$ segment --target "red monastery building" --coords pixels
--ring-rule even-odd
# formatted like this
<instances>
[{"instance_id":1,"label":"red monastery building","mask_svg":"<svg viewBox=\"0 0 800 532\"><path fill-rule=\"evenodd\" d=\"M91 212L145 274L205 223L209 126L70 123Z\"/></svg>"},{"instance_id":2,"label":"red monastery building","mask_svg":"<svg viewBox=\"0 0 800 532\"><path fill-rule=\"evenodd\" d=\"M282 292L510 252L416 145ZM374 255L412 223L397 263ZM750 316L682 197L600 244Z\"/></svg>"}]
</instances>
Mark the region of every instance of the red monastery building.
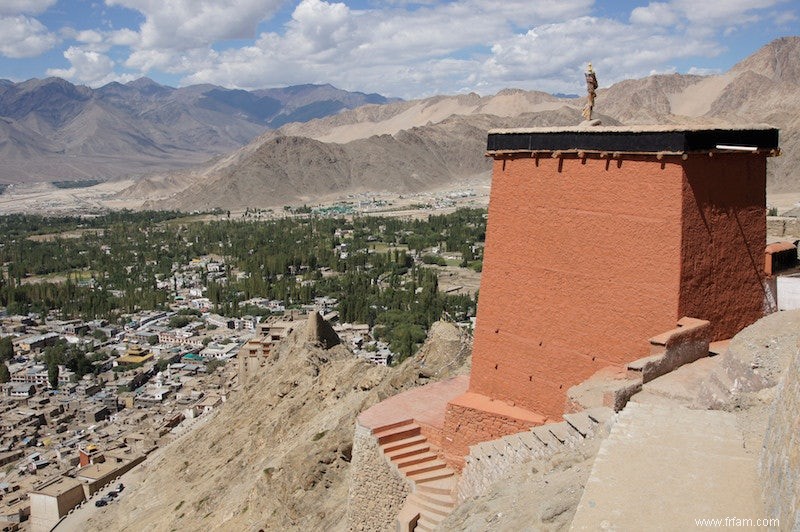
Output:
<instances>
[{"instance_id":1,"label":"red monastery building","mask_svg":"<svg viewBox=\"0 0 800 532\"><path fill-rule=\"evenodd\" d=\"M769 300L764 273L766 159L777 150L778 130L770 128L722 129L635 126L631 127L560 128L491 131L487 151L494 159L485 254L468 392L449 404L444 432L454 455L466 454L468 445L562 417L567 390L607 366L620 366L650 354L648 339L675 327L682 316L710 321L711 341L729 338L764 315Z\"/></svg>"},{"instance_id":2,"label":"red monastery building","mask_svg":"<svg viewBox=\"0 0 800 532\"><path fill-rule=\"evenodd\" d=\"M763 125L734 128L667 126L595 127L491 130L486 153L494 159L485 252L470 376L406 392L362 413L355 432L370 430L380 446L402 438L416 438L455 471L460 469L471 445L562 419L564 413L577 407L567 402L567 391L601 371L640 369L664 373L688 361L698 349L708 355L709 342L727 339L775 308L774 297L765 275L767 157L778 154L778 130ZM662 354L680 341L689 346L668 361L648 359L655 344ZM431 466L419 473L409 465L403 473L431 477ZM387 457L407 454L398 450Z\"/></svg>"}]
</instances>

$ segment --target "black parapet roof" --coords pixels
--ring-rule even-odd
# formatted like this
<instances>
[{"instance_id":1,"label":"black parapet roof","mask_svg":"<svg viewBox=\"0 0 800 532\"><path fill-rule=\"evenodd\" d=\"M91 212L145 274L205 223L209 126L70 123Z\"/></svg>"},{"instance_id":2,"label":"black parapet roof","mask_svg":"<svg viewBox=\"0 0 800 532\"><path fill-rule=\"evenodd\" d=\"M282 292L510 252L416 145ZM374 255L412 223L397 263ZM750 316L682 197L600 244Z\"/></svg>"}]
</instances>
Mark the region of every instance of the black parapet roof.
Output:
<instances>
[{"instance_id":1,"label":"black parapet roof","mask_svg":"<svg viewBox=\"0 0 800 532\"><path fill-rule=\"evenodd\" d=\"M543 151L589 151L635 153L680 153L726 149L738 149L758 151L766 151L778 149L779 129L764 125L749 125L740 127L698 126L608 126L497 129L488 131L487 152Z\"/></svg>"}]
</instances>

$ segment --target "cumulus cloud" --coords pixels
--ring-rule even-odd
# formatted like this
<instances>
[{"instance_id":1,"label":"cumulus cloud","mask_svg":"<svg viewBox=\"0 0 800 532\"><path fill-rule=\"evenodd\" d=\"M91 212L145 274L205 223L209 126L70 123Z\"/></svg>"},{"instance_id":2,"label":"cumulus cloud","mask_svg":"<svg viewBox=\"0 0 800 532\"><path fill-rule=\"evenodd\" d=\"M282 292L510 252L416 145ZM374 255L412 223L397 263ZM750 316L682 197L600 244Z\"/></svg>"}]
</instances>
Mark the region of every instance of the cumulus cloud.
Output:
<instances>
[{"instance_id":1,"label":"cumulus cloud","mask_svg":"<svg viewBox=\"0 0 800 532\"><path fill-rule=\"evenodd\" d=\"M0 15L38 14L44 11L50 7L56 4L57 0L2 0L0 3Z\"/></svg>"},{"instance_id":2,"label":"cumulus cloud","mask_svg":"<svg viewBox=\"0 0 800 532\"><path fill-rule=\"evenodd\" d=\"M0 55L12 58L24 58L37 56L51 48L58 42L57 37L48 31L46 27L34 18L19 15L10 17L0 17Z\"/></svg>"},{"instance_id":3,"label":"cumulus cloud","mask_svg":"<svg viewBox=\"0 0 800 532\"><path fill-rule=\"evenodd\" d=\"M97 44L102 43L104 39L102 34L94 30L85 30L76 32L75 39L80 42L90 44Z\"/></svg>"},{"instance_id":4,"label":"cumulus cloud","mask_svg":"<svg viewBox=\"0 0 800 532\"><path fill-rule=\"evenodd\" d=\"M516 24L552 20L574 16L590 8L591 0L546 0L539 2L512 0L500 3L484 0L438 3L407 10L393 7L369 10L353 10L343 3L320 0L300 0L282 34L265 33L251 46L225 51L202 67L187 75L184 81L188 83L210 82L249 88L268 85L279 79L284 83L332 81L346 87L386 91L406 96L440 87L452 93L454 86L447 86L442 78L460 77L459 88L480 64L476 59L450 57L468 47L486 47L492 37L512 37Z\"/></svg>"},{"instance_id":5,"label":"cumulus cloud","mask_svg":"<svg viewBox=\"0 0 800 532\"><path fill-rule=\"evenodd\" d=\"M675 7L667 3L658 2L654 2L644 6L634 8L630 16L630 22L634 24L661 26L671 26L676 24L679 20L679 15Z\"/></svg>"},{"instance_id":6,"label":"cumulus cloud","mask_svg":"<svg viewBox=\"0 0 800 532\"><path fill-rule=\"evenodd\" d=\"M587 16L592 6L587 2L536 2L511 0L502 3L474 0L417 7L413 10L350 10L345 4L315 0L301 0L283 34L265 33L251 46L228 50L213 57L203 56L204 66L185 76L185 83L207 82L251 88L267 85L274 79L285 83L330 81L341 86L410 97L439 92L451 92L467 87L488 93L510 86L551 91L581 90L584 64L592 59L605 85L627 77L645 76L654 71L664 72L676 70L671 62L681 58L717 55L722 49L714 39L675 29L681 21L688 27L687 19L673 3L652 3L630 13L629 21ZM523 21L530 29L520 32L518 28Z\"/></svg>"},{"instance_id":7,"label":"cumulus cloud","mask_svg":"<svg viewBox=\"0 0 800 532\"><path fill-rule=\"evenodd\" d=\"M105 32L97 31L92 29L88 30L79 30L69 27L64 27L59 30L59 34L63 40L71 40L77 42L82 48L100 52L108 52L113 45L110 41L108 34Z\"/></svg>"},{"instance_id":8,"label":"cumulus cloud","mask_svg":"<svg viewBox=\"0 0 800 532\"><path fill-rule=\"evenodd\" d=\"M293 50L298 55L313 54L343 46L349 47L348 43L357 27L350 9L343 3L330 3L320 0L302 0L293 13L292 19L288 24L289 40L295 45L300 47ZM343 52L340 48L339 53Z\"/></svg>"},{"instance_id":9,"label":"cumulus cloud","mask_svg":"<svg viewBox=\"0 0 800 532\"><path fill-rule=\"evenodd\" d=\"M71 46L62 54L72 65L67 69L47 69L47 75L56 76L95 87L103 85L112 81L130 81L136 77L132 75L117 75L114 70L115 62L105 55L96 51L84 49L80 47Z\"/></svg>"},{"instance_id":10,"label":"cumulus cloud","mask_svg":"<svg viewBox=\"0 0 800 532\"><path fill-rule=\"evenodd\" d=\"M107 36L107 40L110 44L118 46L135 47L140 41L140 37L138 33L130 29L126 28L109 32Z\"/></svg>"},{"instance_id":11,"label":"cumulus cloud","mask_svg":"<svg viewBox=\"0 0 800 532\"><path fill-rule=\"evenodd\" d=\"M715 55L722 50L714 41L693 38L684 34L668 32L654 32L646 25L633 25L613 20L590 17L581 17L564 22L536 27L528 32L497 43L492 47L492 55L484 64L482 74L486 80L490 80L498 87L505 85L524 85L535 79L538 86L546 90L562 90L566 80L573 79L572 90L581 87L580 70L587 62L592 61L603 85L626 78L648 75L653 72L675 71L668 63L680 58Z\"/></svg>"},{"instance_id":12,"label":"cumulus cloud","mask_svg":"<svg viewBox=\"0 0 800 532\"><path fill-rule=\"evenodd\" d=\"M195 49L185 51L177 54L170 50L140 50L132 53L125 62L126 67L143 72L155 70L171 73L181 74L188 71L206 67L217 59L218 54L212 49Z\"/></svg>"},{"instance_id":13,"label":"cumulus cloud","mask_svg":"<svg viewBox=\"0 0 800 532\"><path fill-rule=\"evenodd\" d=\"M67 50L71 67L58 71L90 84L124 70L143 74L160 72L181 76L181 84L212 83L248 89L302 83L333 83L345 89L375 91L394 96L411 97L469 89L487 93L511 86L555 92L582 91L582 71L587 61L593 60L602 85L655 72L677 71L676 65L720 54L724 49L725 35L774 18L777 12L786 12L790 0L727 0L723 2L699 2L695 0L663 0L631 3L627 11L618 7L614 15L600 16L607 7L593 0L395 0L355 3L344 0L293 0L291 18L281 27L255 35L258 25L273 16L286 0L103 0L106 5L139 11L145 20L133 28L62 30L60 34L74 46ZM43 44L26 48L31 51L46 45L48 32L29 17L29 35L38 36ZM0 33L0 54L22 53L15 40ZM31 0L31 11L52 4L53 0ZM225 41L245 39L245 46ZM123 60L111 61L120 53L127 53Z\"/></svg>"},{"instance_id":14,"label":"cumulus cloud","mask_svg":"<svg viewBox=\"0 0 800 532\"><path fill-rule=\"evenodd\" d=\"M104 0L107 5L124 7L138 11L145 16L145 21L138 30L139 38L135 46L142 49L166 49L185 50L207 45L219 40L246 38L253 38L257 24L263 20L268 19L282 4L282 0L168 0Z\"/></svg>"}]
</instances>

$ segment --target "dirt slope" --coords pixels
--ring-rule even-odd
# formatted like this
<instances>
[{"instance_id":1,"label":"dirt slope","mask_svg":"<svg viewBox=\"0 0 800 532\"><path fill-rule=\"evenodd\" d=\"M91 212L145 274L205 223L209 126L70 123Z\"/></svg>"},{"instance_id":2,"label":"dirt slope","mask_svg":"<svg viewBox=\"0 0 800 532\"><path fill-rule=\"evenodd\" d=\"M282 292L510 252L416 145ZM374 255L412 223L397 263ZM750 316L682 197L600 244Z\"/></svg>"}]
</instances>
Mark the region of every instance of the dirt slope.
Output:
<instances>
[{"instance_id":1,"label":"dirt slope","mask_svg":"<svg viewBox=\"0 0 800 532\"><path fill-rule=\"evenodd\" d=\"M215 418L174 446L169 447L157 462L145 462L146 479L89 523L90 530L273 530L288 529L321 530L344 529L350 456L355 417L359 412L384 398L411 387L463 372L471 347L468 340L451 324L439 323L432 328L427 343L417 355L397 368L384 368L360 361L341 345L326 351L305 342L304 327L282 342L262 375L222 406Z\"/></svg>"}]
</instances>

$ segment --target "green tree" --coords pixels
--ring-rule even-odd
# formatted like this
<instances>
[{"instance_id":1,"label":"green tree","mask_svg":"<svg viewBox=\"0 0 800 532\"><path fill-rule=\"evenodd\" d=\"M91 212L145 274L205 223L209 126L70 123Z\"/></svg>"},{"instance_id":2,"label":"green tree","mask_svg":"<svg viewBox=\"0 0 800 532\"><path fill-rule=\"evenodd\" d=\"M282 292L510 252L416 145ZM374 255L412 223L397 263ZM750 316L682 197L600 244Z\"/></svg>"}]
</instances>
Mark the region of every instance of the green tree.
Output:
<instances>
[{"instance_id":1,"label":"green tree","mask_svg":"<svg viewBox=\"0 0 800 532\"><path fill-rule=\"evenodd\" d=\"M224 367L226 363L224 360L216 359L212 359L206 363L207 373L211 374L215 372L219 367Z\"/></svg>"},{"instance_id":2,"label":"green tree","mask_svg":"<svg viewBox=\"0 0 800 532\"><path fill-rule=\"evenodd\" d=\"M5 362L0 361L0 383L6 383L10 381L11 377L10 372Z\"/></svg>"},{"instance_id":3,"label":"green tree","mask_svg":"<svg viewBox=\"0 0 800 532\"><path fill-rule=\"evenodd\" d=\"M187 325L192 321L191 317L184 315L175 315L169 318L168 325L169 327L174 329L177 328L181 328Z\"/></svg>"},{"instance_id":4,"label":"green tree","mask_svg":"<svg viewBox=\"0 0 800 532\"><path fill-rule=\"evenodd\" d=\"M1 338L0 339L0 361L11 360L15 355L12 340L10 336L6 336Z\"/></svg>"},{"instance_id":5,"label":"green tree","mask_svg":"<svg viewBox=\"0 0 800 532\"><path fill-rule=\"evenodd\" d=\"M148 338L148 342L150 345L154 345L158 344L159 340L158 335L150 335Z\"/></svg>"},{"instance_id":6,"label":"green tree","mask_svg":"<svg viewBox=\"0 0 800 532\"><path fill-rule=\"evenodd\" d=\"M59 368L58 364L53 362L48 365L48 381L52 389L58 389L59 373Z\"/></svg>"}]
</instances>

